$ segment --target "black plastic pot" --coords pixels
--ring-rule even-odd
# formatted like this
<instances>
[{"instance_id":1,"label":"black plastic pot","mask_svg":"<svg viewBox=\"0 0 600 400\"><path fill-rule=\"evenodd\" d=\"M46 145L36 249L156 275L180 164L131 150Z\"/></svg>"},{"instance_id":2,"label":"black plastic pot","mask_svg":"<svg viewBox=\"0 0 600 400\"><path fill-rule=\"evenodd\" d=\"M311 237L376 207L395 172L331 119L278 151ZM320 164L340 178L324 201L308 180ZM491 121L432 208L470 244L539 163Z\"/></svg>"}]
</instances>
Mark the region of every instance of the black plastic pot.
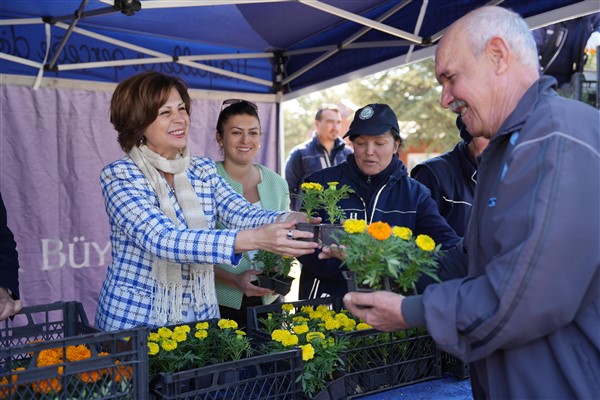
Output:
<instances>
[{"instance_id":1,"label":"black plastic pot","mask_svg":"<svg viewBox=\"0 0 600 400\"><path fill-rule=\"evenodd\" d=\"M320 224L320 238L323 245L328 246L334 244L338 244L341 236L344 231L343 225L339 224Z\"/></svg>"},{"instance_id":2,"label":"black plastic pot","mask_svg":"<svg viewBox=\"0 0 600 400\"><path fill-rule=\"evenodd\" d=\"M293 277L277 275L273 276L257 275L258 285L259 287L270 289L283 296L289 293L293 281Z\"/></svg>"},{"instance_id":3,"label":"black plastic pot","mask_svg":"<svg viewBox=\"0 0 600 400\"><path fill-rule=\"evenodd\" d=\"M297 240L307 241L318 242L319 238L319 232L320 224L302 223L297 223L294 229L302 231L305 231L313 233L313 239L298 238Z\"/></svg>"}]
</instances>

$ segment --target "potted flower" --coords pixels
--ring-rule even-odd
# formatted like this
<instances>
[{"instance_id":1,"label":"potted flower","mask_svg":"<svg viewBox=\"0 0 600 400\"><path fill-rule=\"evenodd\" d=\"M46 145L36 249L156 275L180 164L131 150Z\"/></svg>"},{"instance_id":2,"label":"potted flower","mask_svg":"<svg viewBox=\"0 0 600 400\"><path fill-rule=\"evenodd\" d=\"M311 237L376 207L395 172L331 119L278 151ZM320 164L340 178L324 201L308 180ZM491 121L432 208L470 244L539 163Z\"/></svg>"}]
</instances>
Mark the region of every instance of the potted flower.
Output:
<instances>
[{"instance_id":1,"label":"potted flower","mask_svg":"<svg viewBox=\"0 0 600 400\"><path fill-rule=\"evenodd\" d=\"M250 355L250 344L245 332L238 330L238 325L234 320L222 319L215 324L208 321L203 321L191 325L180 325L173 327L161 327L155 332L151 332L148 337L149 361L149 375L151 381L161 373L171 373L244 358Z\"/></svg>"},{"instance_id":2,"label":"potted flower","mask_svg":"<svg viewBox=\"0 0 600 400\"><path fill-rule=\"evenodd\" d=\"M298 377L298 367L301 363L300 351L295 350L265 355L258 353L252 348L245 332L239 329L235 321L227 319L214 320L160 328L148 335L148 346L151 399L175 399L192 398L213 399L230 398L232 393L237 393L236 397L254 399L263 398L265 386L270 388L272 394L278 398L289 398L299 390L289 385L290 376Z\"/></svg>"},{"instance_id":3,"label":"potted flower","mask_svg":"<svg viewBox=\"0 0 600 400\"><path fill-rule=\"evenodd\" d=\"M329 224L321 224L321 242L325 245L330 245L338 242L340 234L343 230L342 226L340 223L345 216L343 209L338 205L341 200L349 198L349 195L355 192L347 185L343 185L338 188L339 182L328 182L328 188L321 192L321 206L328 218Z\"/></svg>"},{"instance_id":4,"label":"potted flower","mask_svg":"<svg viewBox=\"0 0 600 400\"><path fill-rule=\"evenodd\" d=\"M324 390L328 384L338 378L337 373L343 369L344 363L340 357L348 347L348 339L338 333L369 329L371 326L355 320L344 310L337 312L324 305L314 307L310 305L302 306L301 310L296 310L293 304L288 303L281 305L281 313L268 313L267 318L259 318L262 331L268 334L270 339L262 344L262 350L267 353L283 351L295 347L302 348L303 370L300 380L305 398L320 398L318 394ZM341 390L341 395L334 398L345 397L344 386L342 381Z\"/></svg>"},{"instance_id":5,"label":"potted flower","mask_svg":"<svg viewBox=\"0 0 600 400\"><path fill-rule=\"evenodd\" d=\"M322 200L321 195L323 191L323 187L321 184L310 182L306 182L301 184L302 195L295 195L302 198L302 209L307 215L307 223L296 223L295 229L313 233L313 237L310 241L318 242L319 238L319 224L314 224L309 222L311 218L317 216L317 212L321 207ZM298 239L301 240L310 240L308 239Z\"/></svg>"},{"instance_id":6,"label":"potted flower","mask_svg":"<svg viewBox=\"0 0 600 400\"><path fill-rule=\"evenodd\" d=\"M129 397L133 395L132 390L134 370L134 365L124 359L119 359L115 357L118 352L112 353L97 350L91 338L87 337L87 343L66 345L64 341L41 341L36 340L25 344L23 349L29 351L19 354L19 359L12 360L3 358L5 370L0 370L0 399L34 399L59 398L76 395L82 398L101 398L108 392L120 397ZM78 338L69 338L70 343ZM115 345L120 340L114 340ZM124 340L118 344L125 344ZM101 368L96 365L103 364Z\"/></svg>"},{"instance_id":7,"label":"potted flower","mask_svg":"<svg viewBox=\"0 0 600 400\"><path fill-rule=\"evenodd\" d=\"M413 293L416 289L416 284L421 275L425 274L438 281L436 270L437 263L436 254L442 245L436 245L432 238L427 235L418 235L414 237L412 231L405 227L392 227L384 222L375 222L369 225L363 220L349 219L344 222L344 232L339 243L345 246L345 258L342 265L347 267L350 274L344 273L349 279L349 290L359 289L361 285L371 289L382 289Z\"/></svg>"},{"instance_id":8,"label":"potted flower","mask_svg":"<svg viewBox=\"0 0 600 400\"><path fill-rule=\"evenodd\" d=\"M330 223L333 224L340 223L345 216L344 212L338 204L341 200L349 198L349 195L355 191L345 184L338 188L339 182L333 182L328 182L328 188L323 190L321 193L321 207L325 212Z\"/></svg>"},{"instance_id":9,"label":"potted flower","mask_svg":"<svg viewBox=\"0 0 600 400\"><path fill-rule=\"evenodd\" d=\"M280 295L286 295L290 291L293 278L289 276L290 271L295 258L281 255L262 250L258 250L253 256L252 261L255 268L262 272L257 277L259 287L268 288L273 290Z\"/></svg>"}]
</instances>

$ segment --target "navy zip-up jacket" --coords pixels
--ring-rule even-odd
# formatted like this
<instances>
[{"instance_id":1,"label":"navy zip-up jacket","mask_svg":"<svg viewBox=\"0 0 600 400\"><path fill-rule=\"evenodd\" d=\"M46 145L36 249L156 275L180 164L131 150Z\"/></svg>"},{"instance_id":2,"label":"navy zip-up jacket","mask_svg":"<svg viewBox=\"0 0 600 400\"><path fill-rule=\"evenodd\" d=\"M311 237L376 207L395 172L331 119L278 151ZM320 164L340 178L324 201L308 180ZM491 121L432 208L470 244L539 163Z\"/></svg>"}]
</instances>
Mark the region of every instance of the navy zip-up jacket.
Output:
<instances>
[{"instance_id":1,"label":"navy zip-up jacket","mask_svg":"<svg viewBox=\"0 0 600 400\"><path fill-rule=\"evenodd\" d=\"M355 192L347 199L341 200L339 204L346 214L346 218L365 219L368 224L378 221L384 221L393 226L402 226L410 228L414 234L426 234L432 237L436 243L441 243L444 249L455 245L460 239L440 214L426 187L408 176L406 167L395 155L389 166L379 174L371 176L363 174L355 163L354 154L349 154L345 163L311 174L305 181L319 183L326 187L328 182L339 182L339 187L345 184L351 187ZM313 291L312 296L318 297L324 293L334 296L341 296L347 292L346 283L342 277L340 267L341 261L336 259L319 260L316 253L299 258L302 264L300 284L300 298L308 298L314 283L314 278L319 279L318 290ZM324 222L329 222L326 215L321 211L320 215Z\"/></svg>"},{"instance_id":2,"label":"navy zip-up jacket","mask_svg":"<svg viewBox=\"0 0 600 400\"><path fill-rule=\"evenodd\" d=\"M600 392L600 150L600 112L584 103L563 98L554 91L556 80L543 76L530 87L483 153L478 171L478 185L465 241L468 255L468 276L427 286L422 296L408 296L402 303L402 313L410 326L422 326L424 321L438 347L474 364L471 374L475 373L488 399L594 399Z\"/></svg>"},{"instance_id":3,"label":"navy zip-up jacket","mask_svg":"<svg viewBox=\"0 0 600 400\"><path fill-rule=\"evenodd\" d=\"M436 203L441 214L460 237L464 236L469 218L473 201L476 183L477 164L469 152L467 143L461 140L452 150L437 157L432 158L414 167L411 172L411 177L419 181L430 189L432 197Z\"/></svg>"}]
</instances>

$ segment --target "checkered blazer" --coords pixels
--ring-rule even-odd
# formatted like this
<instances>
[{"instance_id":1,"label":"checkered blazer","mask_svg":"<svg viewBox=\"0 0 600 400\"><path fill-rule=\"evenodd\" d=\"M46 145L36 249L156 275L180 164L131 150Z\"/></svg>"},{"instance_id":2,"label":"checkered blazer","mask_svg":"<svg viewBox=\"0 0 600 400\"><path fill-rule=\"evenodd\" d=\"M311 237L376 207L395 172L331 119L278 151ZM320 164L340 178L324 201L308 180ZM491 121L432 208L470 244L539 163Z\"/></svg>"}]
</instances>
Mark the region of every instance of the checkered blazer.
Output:
<instances>
[{"instance_id":1,"label":"checkered blazer","mask_svg":"<svg viewBox=\"0 0 600 400\"><path fill-rule=\"evenodd\" d=\"M158 199L149 182L130 158L126 157L107 165L101 173L100 180L111 230L112 259L100 293L95 322L100 329L109 330L124 329L139 325L156 327L152 310L155 287L151 272L153 258L158 257L173 262L182 264L181 271L183 279L189 279L189 263L210 264L237 264L242 256L234 253L235 240L238 230L251 228L274 221L283 212L273 212L260 209L252 205L236 192L217 174L214 162L205 157L192 157L187 174L199 199L210 230L195 230L187 229L182 211L176 201L173 193L168 194L174 201L178 224L173 223L160 209ZM205 304L195 316L196 321L218 317L218 306ZM187 317L191 299L191 293L184 293L183 318ZM227 228L220 230L214 229L217 220Z\"/></svg>"}]
</instances>

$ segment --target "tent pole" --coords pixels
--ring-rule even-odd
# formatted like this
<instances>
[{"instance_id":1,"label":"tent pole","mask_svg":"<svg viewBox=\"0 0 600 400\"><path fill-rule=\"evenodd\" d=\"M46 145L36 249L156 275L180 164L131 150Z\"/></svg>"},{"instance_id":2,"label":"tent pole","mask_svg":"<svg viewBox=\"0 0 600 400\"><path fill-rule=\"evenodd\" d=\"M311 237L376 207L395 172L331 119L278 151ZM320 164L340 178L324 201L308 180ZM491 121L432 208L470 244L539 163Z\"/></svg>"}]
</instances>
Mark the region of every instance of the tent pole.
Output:
<instances>
[{"instance_id":1,"label":"tent pole","mask_svg":"<svg viewBox=\"0 0 600 400\"><path fill-rule=\"evenodd\" d=\"M81 18L85 7L87 4L88 0L82 0L79 9L75 13L75 17L71 23L60 44L47 67L50 71L54 68L57 60L59 56L66 44L75 26Z\"/></svg>"}]
</instances>

